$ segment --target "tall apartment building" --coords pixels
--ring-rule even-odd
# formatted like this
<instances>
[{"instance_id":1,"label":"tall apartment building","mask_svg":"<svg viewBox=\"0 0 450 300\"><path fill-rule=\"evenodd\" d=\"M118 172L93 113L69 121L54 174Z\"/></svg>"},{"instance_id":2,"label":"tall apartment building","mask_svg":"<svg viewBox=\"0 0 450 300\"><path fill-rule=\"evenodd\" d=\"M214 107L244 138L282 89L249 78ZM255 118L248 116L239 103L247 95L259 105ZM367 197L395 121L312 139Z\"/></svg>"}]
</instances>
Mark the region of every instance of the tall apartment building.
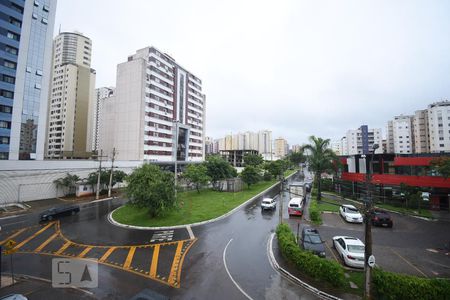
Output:
<instances>
[{"instance_id":1,"label":"tall apartment building","mask_svg":"<svg viewBox=\"0 0 450 300\"><path fill-rule=\"evenodd\" d=\"M0 160L26 160L33 159L42 160L44 156L44 146L47 117L48 90L50 77L50 69L52 49L52 39L56 7L56 0L17 0L13 1L0 1Z\"/></svg>"},{"instance_id":2,"label":"tall apartment building","mask_svg":"<svg viewBox=\"0 0 450 300\"><path fill-rule=\"evenodd\" d=\"M91 150L98 153L99 147L99 137L101 130L102 125L101 122L102 118L101 117L104 105L104 102L110 100L114 94L115 88L113 87L103 87L95 89L95 100L93 104L93 108L91 112L90 118L92 118L92 137Z\"/></svg>"},{"instance_id":3,"label":"tall apartment building","mask_svg":"<svg viewBox=\"0 0 450 300\"><path fill-rule=\"evenodd\" d=\"M428 105L428 115L429 137L430 152L435 153L446 152L450 152L450 101L442 101Z\"/></svg>"},{"instance_id":4,"label":"tall apartment building","mask_svg":"<svg viewBox=\"0 0 450 300\"><path fill-rule=\"evenodd\" d=\"M288 153L288 144L286 140L284 138L280 137L274 140L274 155L277 157L281 158L285 157Z\"/></svg>"},{"instance_id":5,"label":"tall apartment building","mask_svg":"<svg viewBox=\"0 0 450 300\"><path fill-rule=\"evenodd\" d=\"M90 68L91 63L92 43L90 39L79 33L63 32L58 35L55 39L53 45L52 79L50 89L47 147L47 158L78 157L87 157L92 150L93 130L93 118L92 118L95 102L95 70Z\"/></svg>"},{"instance_id":6,"label":"tall apartment building","mask_svg":"<svg viewBox=\"0 0 450 300\"><path fill-rule=\"evenodd\" d=\"M386 133L386 153L394 153L394 137L393 122L394 121L390 120L387 122Z\"/></svg>"},{"instance_id":7,"label":"tall apartment building","mask_svg":"<svg viewBox=\"0 0 450 300\"><path fill-rule=\"evenodd\" d=\"M342 146L342 141L340 140L336 140L338 141L332 141L331 144L331 148L333 152L337 155L343 155Z\"/></svg>"},{"instance_id":8,"label":"tall apartment building","mask_svg":"<svg viewBox=\"0 0 450 300\"><path fill-rule=\"evenodd\" d=\"M173 58L153 47L146 47L129 56L127 61L118 65L115 96L107 102L102 118L110 122L108 126L112 128L112 132L99 147L109 153L113 145L117 151L117 159L122 160L169 161L204 161L205 105L205 96L202 92L202 81L177 63Z\"/></svg>"},{"instance_id":9,"label":"tall apartment building","mask_svg":"<svg viewBox=\"0 0 450 300\"><path fill-rule=\"evenodd\" d=\"M273 150L272 143L272 132L268 130L258 131L258 151L263 157L263 158L267 160L272 159Z\"/></svg>"},{"instance_id":10,"label":"tall apartment building","mask_svg":"<svg viewBox=\"0 0 450 300\"><path fill-rule=\"evenodd\" d=\"M292 152L301 152L301 145L295 144L294 146L293 144L291 148Z\"/></svg>"},{"instance_id":11,"label":"tall apartment building","mask_svg":"<svg viewBox=\"0 0 450 300\"><path fill-rule=\"evenodd\" d=\"M413 120L413 116L407 116L401 115L399 116L395 116L392 122L392 135L389 135L389 139L387 143L393 146L394 153L401 154L410 154L414 152L414 140L413 135L414 131L412 128Z\"/></svg>"},{"instance_id":12,"label":"tall apartment building","mask_svg":"<svg viewBox=\"0 0 450 300\"><path fill-rule=\"evenodd\" d=\"M428 123L428 112L425 108L425 110L420 110L416 111L413 120L413 126L414 148L414 153L430 153L430 145L429 140L430 142Z\"/></svg>"},{"instance_id":13,"label":"tall apartment building","mask_svg":"<svg viewBox=\"0 0 450 300\"><path fill-rule=\"evenodd\" d=\"M374 153L382 153L382 138L381 129L369 129L367 125L362 125L356 130L348 130L346 136L347 147L348 151L348 155L363 154L368 154L372 148L375 143L379 145L379 148Z\"/></svg>"}]
</instances>

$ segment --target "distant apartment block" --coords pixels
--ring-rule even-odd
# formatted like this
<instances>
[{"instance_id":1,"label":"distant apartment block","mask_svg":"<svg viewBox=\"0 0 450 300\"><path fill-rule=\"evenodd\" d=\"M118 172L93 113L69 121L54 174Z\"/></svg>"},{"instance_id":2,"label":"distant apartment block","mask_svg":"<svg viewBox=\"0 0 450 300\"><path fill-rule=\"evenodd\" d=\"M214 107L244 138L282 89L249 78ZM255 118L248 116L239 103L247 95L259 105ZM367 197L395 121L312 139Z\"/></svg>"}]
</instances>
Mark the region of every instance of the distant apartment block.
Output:
<instances>
[{"instance_id":1,"label":"distant apartment block","mask_svg":"<svg viewBox=\"0 0 450 300\"><path fill-rule=\"evenodd\" d=\"M101 117L104 105L104 102L110 100L114 94L115 88L113 87L103 87L95 89L95 97L93 105L93 108L91 112L90 118L92 118L92 137L91 150L98 153L99 147L99 142L101 129L102 125L101 122L102 118Z\"/></svg>"},{"instance_id":2,"label":"distant apartment block","mask_svg":"<svg viewBox=\"0 0 450 300\"><path fill-rule=\"evenodd\" d=\"M427 110L428 112L428 123L430 152L433 153L446 152L450 152L450 101L441 101L429 105Z\"/></svg>"},{"instance_id":3,"label":"distant apartment block","mask_svg":"<svg viewBox=\"0 0 450 300\"><path fill-rule=\"evenodd\" d=\"M341 147L348 149L348 154L342 154L344 155L367 154L371 151L374 144L378 144L379 148L374 153L382 153L382 134L381 129L369 129L367 125L361 125L358 129L354 130L348 130L345 137L346 146Z\"/></svg>"},{"instance_id":4,"label":"distant apartment block","mask_svg":"<svg viewBox=\"0 0 450 300\"><path fill-rule=\"evenodd\" d=\"M296 144L291 146L291 151L294 152L301 152L301 147L302 149L301 145Z\"/></svg>"},{"instance_id":5,"label":"distant apartment block","mask_svg":"<svg viewBox=\"0 0 450 300\"><path fill-rule=\"evenodd\" d=\"M48 95L52 49L52 40L56 6L56 0L23 0L19 1L0 1L0 160L40 160L44 159Z\"/></svg>"},{"instance_id":6,"label":"distant apartment block","mask_svg":"<svg viewBox=\"0 0 450 300\"><path fill-rule=\"evenodd\" d=\"M414 153L430 153L430 142L429 144L430 138L429 133L428 116L428 112L425 108L425 110L420 110L416 111L413 117L413 126L414 148Z\"/></svg>"},{"instance_id":7,"label":"distant apartment block","mask_svg":"<svg viewBox=\"0 0 450 300\"><path fill-rule=\"evenodd\" d=\"M48 128L47 143L47 158L62 158L66 157L77 158L87 158L92 150L93 133L95 126L92 117L95 105L95 97L94 93L96 72L90 68L91 63L92 41L87 37L75 32L63 32L56 37L53 44L53 53L52 76L50 90Z\"/></svg>"},{"instance_id":8,"label":"distant apartment block","mask_svg":"<svg viewBox=\"0 0 450 300\"><path fill-rule=\"evenodd\" d=\"M169 162L178 161L204 161L205 123L205 104L206 98L202 91L202 81L186 69L181 66L170 56L153 47L146 47L129 56L127 61L118 65L115 95L105 102L101 118L104 125L109 131L101 138L99 148L110 154L114 146L117 151L117 160L135 160Z\"/></svg>"},{"instance_id":9,"label":"distant apartment block","mask_svg":"<svg viewBox=\"0 0 450 300\"><path fill-rule=\"evenodd\" d=\"M387 140L386 142L389 147L389 151L394 151L389 153L410 154L414 152L414 143L413 116L407 116L401 115L399 116L395 116L393 120L388 122L388 129Z\"/></svg>"},{"instance_id":10,"label":"distant apartment block","mask_svg":"<svg viewBox=\"0 0 450 300\"><path fill-rule=\"evenodd\" d=\"M272 147L272 132L268 130L264 130L257 132L252 132L248 131L243 133L231 134L227 135L223 138L220 138L212 141L213 147L212 145L213 153L217 154L221 151L226 150L256 150L262 155L264 159L268 160L272 159L274 154Z\"/></svg>"},{"instance_id":11,"label":"distant apartment block","mask_svg":"<svg viewBox=\"0 0 450 300\"><path fill-rule=\"evenodd\" d=\"M281 158L285 157L288 153L288 144L286 140L284 138L280 137L274 140L274 153L275 157Z\"/></svg>"}]
</instances>

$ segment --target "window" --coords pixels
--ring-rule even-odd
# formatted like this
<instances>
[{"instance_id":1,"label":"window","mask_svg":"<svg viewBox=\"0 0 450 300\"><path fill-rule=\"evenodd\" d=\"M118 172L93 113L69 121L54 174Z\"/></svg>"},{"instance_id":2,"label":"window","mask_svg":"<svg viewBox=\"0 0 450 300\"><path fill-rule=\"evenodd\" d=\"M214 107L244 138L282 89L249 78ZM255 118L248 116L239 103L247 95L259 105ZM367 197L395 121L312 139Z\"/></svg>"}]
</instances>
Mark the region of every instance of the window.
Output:
<instances>
[{"instance_id":1,"label":"window","mask_svg":"<svg viewBox=\"0 0 450 300\"><path fill-rule=\"evenodd\" d=\"M444 144L439 144L439 147L444 147Z\"/></svg>"},{"instance_id":2,"label":"window","mask_svg":"<svg viewBox=\"0 0 450 300\"><path fill-rule=\"evenodd\" d=\"M44 11L49 12L49 6L48 5L44 5L43 8Z\"/></svg>"},{"instance_id":3,"label":"window","mask_svg":"<svg viewBox=\"0 0 450 300\"><path fill-rule=\"evenodd\" d=\"M9 144L9 139L11 138L4 136L0 136L0 144Z\"/></svg>"},{"instance_id":4,"label":"window","mask_svg":"<svg viewBox=\"0 0 450 300\"><path fill-rule=\"evenodd\" d=\"M32 17L33 19L37 19L37 14L36 13L32 13Z\"/></svg>"},{"instance_id":5,"label":"window","mask_svg":"<svg viewBox=\"0 0 450 300\"><path fill-rule=\"evenodd\" d=\"M11 114L12 112L12 108L11 106L1 105L0 106L0 112L4 113L8 113Z\"/></svg>"},{"instance_id":6,"label":"window","mask_svg":"<svg viewBox=\"0 0 450 300\"><path fill-rule=\"evenodd\" d=\"M10 98L10 99L14 98L14 93L10 91L4 90L0 90L0 96L2 96L6 98Z\"/></svg>"},{"instance_id":7,"label":"window","mask_svg":"<svg viewBox=\"0 0 450 300\"><path fill-rule=\"evenodd\" d=\"M0 152L0 160L8 160L9 154L8 152Z\"/></svg>"},{"instance_id":8,"label":"window","mask_svg":"<svg viewBox=\"0 0 450 300\"><path fill-rule=\"evenodd\" d=\"M26 67L26 72L30 73L31 71L31 67Z\"/></svg>"},{"instance_id":9,"label":"window","mask_svg":"<svg viewBox=\"0 0 450 300\"><path fill-rule=\"evenodd\" d=\"M36 75L42 76L43 74L42 70L36 70Z\"/></svg>"},{"instance_id":10,"label":"window","mask_svg":"<svg viewBox=\"0 0 450 300\"><path fill-rule=\"evenodd\" d=\"M18 20L12 17L10 17L10 24L12 24L18 27L21 27L22 23Z\"/></svg>"},{"instance_id":11,"label":"window","mask_svg":"<svg viewBox=\"0 0 450 300\"><path fill-rule=\"evenodd\" d=\"M439 140L444 140L444 137L439 137Z\"/></svg>"},{"instance_id":12,"label":"window","mask_svg":"<svg viewBox=\"0 0 450 300\"><path fill-rule=\"evenodd\" d=\"M15 83L15 79L14 77L2 74L1 76L0 74L0 80L4 82L11 83L9 84L13 84Z\"/></svg>"},{"instance_id":13,"label":"window","mask_svg":"<svg viewBox=\"0 0 450 300\"><path fill-rule=\"evenodd\" d=\"M37 89L41 89L41 84L37 83L35 83L35 88Z\"/></svg>"},{"instance_id":14,"label":"window","mask_svg":"<svg viewBox=\"0 0 450 300\"><path fill-rule=\"evenodd\" d=\"M43 17L41 21L43 24L48 24L48 19Z\"/></svg>"},{"instance_id":15,"label":"window","mask_svg":"<svg viewBox=\"0 0 450 300\"><path fill-rule=\"evenodd\" d=\"M11 129L11 123L7 121L0 120L0 128Z\"/></svg>"},{"instance_id":16,"label":"window","mask_svg":"<svg viewBox=\"0 0 450 300\"><path fill-rule=\"evenodd\" d=\"M19 39L20 36L17 34L9 31L7 32L7 36L10 40L11 39L18 41L19 41L20 37Z\"/></svg>"},{"instance_id":17,"label":"window","mask_svg":"<svg viewBox=\"0 0 450 300\"><path fill-rule=\"evenodd\" d=\"M7 45L5 47L5 52L9 53L10 54L17 55L18 53L18 49Z\"/></svg>"}]
</instances>

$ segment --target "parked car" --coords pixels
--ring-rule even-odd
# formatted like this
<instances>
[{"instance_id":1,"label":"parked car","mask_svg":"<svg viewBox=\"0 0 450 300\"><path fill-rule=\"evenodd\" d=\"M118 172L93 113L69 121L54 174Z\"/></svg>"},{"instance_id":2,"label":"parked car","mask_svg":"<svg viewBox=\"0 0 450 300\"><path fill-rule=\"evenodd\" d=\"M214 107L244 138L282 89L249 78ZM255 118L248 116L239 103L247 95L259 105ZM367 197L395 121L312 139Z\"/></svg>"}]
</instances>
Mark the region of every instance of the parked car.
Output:
<instances>
[{"instance_id":1,"label":"parked car","mask_svg":"<svg viewBox=\"0 0 450 300\"><path fill-rule=\"evenodd\" d=\"M19 294L10 294L5 296L4 296L0 298L0 300L26 300L29 299L24 296L25 295Z\"/></svg>"},{"instance_id":2,"label":"parked car","mask_svg":"<svg viewBox=\"0 0 450 300\"><path fill-rule=\"evenodd\" d=\"M272 198L264 198L261 203L261 209L264 210L268 209L273 210L277 209L276 208L276 203L274 199Z\"/></svg>"},{"instance_id":3,"label":"parked car","mask_svg":"<svg viewBox=\"0 0 450 300\"><path fill-rule=\"evenodd\" d=\"M363 218L361 214L355 206L347 204L344 204L343 206L342 204L339 210L340 214L347 222L356 223L361 223L363 222Z\"/></svg>"},{"instance_id":4,"label":"parked car","mask_svg":"<svg viewBox=\"0 0 450 300\"><path fill-rule=\"evenodd\" d=\"M387 212L383 210L379 209L375 209L370 212L370 218L372 225L377 226L385 226L391 228L393 227L393 221L390 214Z\"/></svg>"},{"instance_id":5,"label":"parked car","mask_svg":"<svg viewBox=\"0 0 450 300\"><path fill-rule=\"evenodd\" d=\"M310 227L306 227L302 229L301 245L303 249L304 249L312 252L320 257L325 257L325 248L324 241L322 240L318 230Z\"/></svg>"},{"instance_id":6,"label":"parked car","mask_svg":"<svg viewBox=\"0 0 450 300\"><path fill-rule=\"evenodd\" d=\"M303 214L303 198L299 197L294 197L289 201L288 208L288 212L289 216L294 215L298 216L302 216Z\"/></svg>"},{"instance_id":7,"label":"parked car","mask_svg":"<svg viewBox=\"0 0 450 300\"><path fill-rule=\"evenodd\" d=\"M364 257L365 245L358 238L346 236L333 236L333 245L336 250L343 260L344 264L351 267L364 268Z\"/></svg>"},{"instance_id":8,"label":"parked car","mask_svg":"<svg viewBox=\"0 0 450 300\"><path fill-rule=\"evenodd\" d=\"M77 205L73 205L71 206L54 207L45 211L40 214L40 220L43 221L50 221L56 218L61 216L74 215L80 211L80 207Z\"/></svg>"},{"instance_id":9,"label":"parked car","mask_svg":"<svg viewBox=\"0 0 450 300\"><path fill-rule=\"evenodd\" d=\"M306 190L306 192L311 192L312 184L311 183L307 183L305 184Z\"/></svg>"}]
</instances>

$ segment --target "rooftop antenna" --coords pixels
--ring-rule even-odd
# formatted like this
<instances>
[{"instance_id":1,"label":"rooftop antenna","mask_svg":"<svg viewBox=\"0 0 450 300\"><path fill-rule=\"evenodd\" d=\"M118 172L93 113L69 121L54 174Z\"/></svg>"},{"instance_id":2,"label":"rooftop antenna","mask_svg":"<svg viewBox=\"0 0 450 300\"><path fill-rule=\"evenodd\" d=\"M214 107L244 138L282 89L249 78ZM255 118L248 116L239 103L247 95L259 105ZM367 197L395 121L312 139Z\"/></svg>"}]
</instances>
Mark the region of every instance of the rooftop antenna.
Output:
<instances>
[{"instance_id":1,"label":"rooftop antenna","mask_svg":"<svg viewBox=\"0 0 450 300\"><path fill-rule=\"evenodd\" d=\"M59 30L58 34L62 33L61 32L61 22L59 26Z\"/></svg>"}]
</instances>

